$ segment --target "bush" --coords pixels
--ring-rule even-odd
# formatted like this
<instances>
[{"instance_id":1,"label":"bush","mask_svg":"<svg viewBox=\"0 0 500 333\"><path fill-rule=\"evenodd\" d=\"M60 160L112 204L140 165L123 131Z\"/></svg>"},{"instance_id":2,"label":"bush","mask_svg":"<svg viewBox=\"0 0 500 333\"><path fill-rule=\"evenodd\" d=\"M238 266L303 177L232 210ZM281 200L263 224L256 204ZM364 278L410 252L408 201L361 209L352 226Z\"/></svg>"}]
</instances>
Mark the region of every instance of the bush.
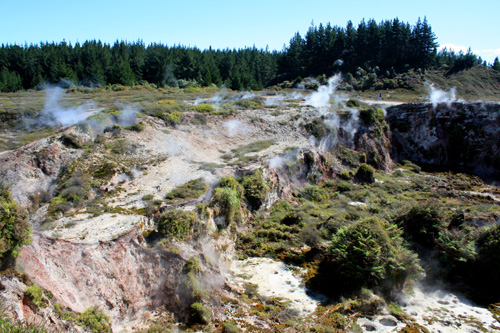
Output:
<instances>
[{"instance_id":1,"label":"bush","mask_svg":"<svg viewBox=\"0 0 500 333\"><path fill-rule=\"evenodd\" d=\"M301 197L309 201L318 202L324 202L328 200L329 199L329 195L327 190L321 187L313 185L308 185L301 191L300 196Z\"/></svg>"},{"instance_id":2,"label":"bush","mask_svg":"<svg viewBox=\"0 0 500 333\"><path fill-rule=\"evenodd\" d=\"M377 122L382 122L384 119L384 112L382 109L374 107L370 107L372 108L364 109L360 110L359 114L359 118L362 120L365 125L372 125L376 123Z\"/></svg>"},{"instance_id":3,"label":"bush","mask_svg":"<svg viewBox=\"0 0 500 333\"><path fill-rule=\"evenodd\" d=\"M210 310L206 308L203 304L199 302L194 302L196 303L191 304L190 323L193 324L206 324L210 321L211 315Z\"/></svg>"},{"instance_id":4,"label":"bush","mask_svg":"<svg viewBox=\"0 0 500 333\"><path fill-rule=\"evenodd\" d=\"M327 135L329 131L324 122L321 118L314 118L312 122L305 125L306 130L317 139L319 140Z\"/></svg>"},{"instance_id":5,"label":"bush","mask_svg":"<svg viewBox=\"0 0 500 333\"><path fill-rule=\"evenodd\" d=\"M407 278L415 278L421 271L417 256L408 249L404 247L401 232L397 227L384 220L379 220L375 218L370 218L358 222L350 226L340 228L333 237L330 248L331 260L328 272L321 272L328 275L332 274L330 282L330 293L335 295L349 293L365 287L381 286L388 291L395 287L400 289Z\"/></svg>"},{"instance_id":6,"label":"bush","mask_svg":"<svg viewBox=\"0 0 500 333\"><path fill-rule=\"evenodd\" d=\"M370 184L371 184L375 182L374 173L375 172L374 168L370 166L365 163L362 163L359 167L355 175L355 180L361 183Z\"/></svg>"},{"instance_id":7,"label":"bush","mask_svg":"<svg viewBox=\"0 0 500 333\"><path fill-rule=\"evenodd\" d=\"M241 331L233 320L228 320L230 321L225 321L223 324L223 332L226 333L238 333Z\"/></svg>"},{"instance_id":8,"label":"bush","mask_svg":"<svg viewBox=\"0 0 500 333\"><path fill-rule=\"evenodd\" d=\"M405 238L415 243L431 248L436 244L442 224L443 219L442 214L435 205L418 205L413 207L405 214L397 218L396 221L403 229Z\"/></svg>"},{"instance_id":9,"label":"bush","mask_svg":"<svg viewBox=\"0 0 500 333\"><path fill-rule=\"evenodd\" d=\"M349 107L360 107L361 105L360 101L357 99L350 99L346 102L346 106Z\"/></svg>"},{"instance_id":10,"label":"bush","mask_svg":"<svg viewBox=\"0 0 500 333\"><path fill-rule=\"evenodd\" d=\"M126 127L126 129L137 132L141 132L145 129L145 125L144 122L140 121L139 122L135 122L133 125Z\"/></svg>"},{"instance_id":11,"label":"bush","mask_svg":"<svg viewBox=\"0 0 500 333\"><path fill-rule=\"evenodd\" d=\"M158 224L158 232L165 236L169 237L173 237L177 239L181 240L185 239L188 235L192 226L194 225L195 219L195 214L193 211L175 210L171 210L166 212L161 215Z\"/></svg>"},{"instance_id":12,"label":"bush","mask_svg":"<svg viewBox=\"0 0 500 333\"><path fill-rule=\"evenodd\" d=\"M219 187L214 190L212 201L212 205L215 207L217 216L224 216L228 223L232 221L236 212L240 205L241 199L241 194L237 191L229 187Z\"/></svg>"},{"instance_id":13,"label":"bush","mask_svg":"<svg viewBox=\"0 0 500 333\"><path fill-rule=\"evenodd\" d=\"M103 333L112 332L110 322L109 316L106 315L103 310L102 311L99 307L91 307L80 314L76 322L78 325L89 328L93 332Z\"/></svg>"},{"instance_id":14,"label":"bush","mask_svg":"<svg viewBox=\"0 0 500 333\"><path fill-rule=\"evenodd\" d=\"M206 104L200 104L193 106L193 110L197 112L204 113L210 113L214 111L214 109L212 105L210 104Z\"/></svg>"},{"instance_id":15,"label":"bush","mask_svg":"<svg viewBox=\"0 0 500 333\"><path fill-rule=\"evenodd\" d=\"M251 209L258 210L264 201L269 190L269 188L263 176L263 170L259 169L251 175L245 176L240 179L240 183L241 183L244 189L244 195Z\"/></svg>"},{"instance_id":16,"label":"bush","mask_svg":"<svg viewBox=\"0 0 500 333\"><path fill-rule=\"evenodd\" d=\"M340 179L345 180L349 180L351 176L349 172L347 171L342 171L339 176Z\"/></svg>"},{"instance_id":17,"label":"bush","mask_svg":"<svg viewBox=\"0 0 500 333\"><path fill-rule=\"evenodd\" d=\"M199 274L201 272L201 268L200 259L197 257L191 257L191 258L187 260L185 265L184 270L186 273L190 273L191 272L195 274Z\"/></svg>"},{"instance_id":18,"label":"bush","mask_svg":"<svg viewBox=\"0 0 500 333\"><path fill-rule=\"evenodd\" d=\"M31 232L29 225L27 212L19 207L17 203L12 197L10 189L0 182L0 258L2 265L9 256L16 257L19 251L22 246L31 242L31 239L29 235Z\"/></svg>"},{"instance_id":19,"label":"bush","mask_svg":"<svg viewBox=\"0 0 500 333\"><path fill-rule=\"evenodd\" d=\"M190 121L191 124L196 126L199 125L206 125L207 123L207 116L203 114L195 114L193 118Z\"/></svg>"},{"instance_id":20,"label":"bush","mask_svg":"<svg viewBox=\"0 0 500 333\"><path fill-rule=\"evenodd\" d=\"M500 243L500 225L497 225L486 230L477 240L477 259L471 271L473 272L472 283L475 288L481 293L479 300L486 304L497 302L500 298Z\"/></svg>"},{"instance_id":21,"label":"bush","mask_svg":"<svg viewBox=\"0 0 500 333\"><path fill-rule=\"evenodd\" d=\"M26 289L25 294L30 297L30 298L37 308L38 310L46 305L43 299L44 293L43 289L40 287L36 285L31 285Z\"/></svg>"}]
</instances>

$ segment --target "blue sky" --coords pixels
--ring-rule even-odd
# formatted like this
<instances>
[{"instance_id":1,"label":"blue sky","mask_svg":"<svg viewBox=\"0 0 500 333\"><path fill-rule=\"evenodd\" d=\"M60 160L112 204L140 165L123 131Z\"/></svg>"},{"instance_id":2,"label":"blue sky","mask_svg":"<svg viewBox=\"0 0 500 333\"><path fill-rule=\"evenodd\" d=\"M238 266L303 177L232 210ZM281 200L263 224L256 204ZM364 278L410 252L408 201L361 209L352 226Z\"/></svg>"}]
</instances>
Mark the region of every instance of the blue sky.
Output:
<instances>
[{"instance_id":1,"label":"blue sky","mask_svg":"<svg viewBox=\"0 0 500 333\"><path fill-rule=\"evenodd\" d=\"M439 43L457 50L470 48L488 62L500 55L500 0L473 1L452 0L377 1L359 0L299 1L291 0L213 1L191 0L185 1L151 0L133 1L97 0L76 1L46 0L0 0L0 43L18 44L60 41L64 40L74 43L96 38L109 43L119 40L135 41L141 39L147 44L157 42L169 45L178 44L203 48L241 48L246 46L281 50L296 31L304 36L313 21L315 25L329 23L344 27L349 19L356 25L363 19L373 18L378 22L388 19L398 18L413 25L419 17L426 16L438 38Z\"/></svg>"}]
</instances>

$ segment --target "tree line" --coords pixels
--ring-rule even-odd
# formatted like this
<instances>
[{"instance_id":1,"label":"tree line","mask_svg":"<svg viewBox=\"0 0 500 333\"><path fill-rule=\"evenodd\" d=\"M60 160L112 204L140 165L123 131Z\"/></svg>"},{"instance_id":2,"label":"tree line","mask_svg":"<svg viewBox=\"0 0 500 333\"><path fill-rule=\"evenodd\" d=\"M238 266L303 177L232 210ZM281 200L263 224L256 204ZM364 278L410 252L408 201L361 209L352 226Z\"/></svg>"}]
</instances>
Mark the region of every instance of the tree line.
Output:
<instances>
[{"instance_id":1,"label":"tree line","mask_svg":"<svg viewBox=\"0 0 500 333\"><path fill-rule=\"evenodd\" d=\"M108 84L130 85L148 83L160 86L178 86L193 81L202 86L222 85L235 90L251 89L256 90L281 82L307 76L330 75L336 72L351 73L373 73L381 76L404 72L412 68L428 69L445 67L456 70L466 69L476 65L487 65L469 50L466 54L445 50L437 53L436 37L426 19L417 21L413 26L396 18L378 23L373 20L361 21L356 28L350 20L345 27L327 25L311 26L303 38L298 32L291 39L288 46L279 52L253 48L215 50L211 48L203 50L181 46L170 46L154 43L147 46L141 41L134 42L116 41L113 45L94 40L74 44L63 42L42 43L34 45L1 45L0 50L0 91L13 91L36 88L47 84L77 84L87 86L100 86ZM499 67L497 58L492 68Z\"/></svg>"}]
</instances>

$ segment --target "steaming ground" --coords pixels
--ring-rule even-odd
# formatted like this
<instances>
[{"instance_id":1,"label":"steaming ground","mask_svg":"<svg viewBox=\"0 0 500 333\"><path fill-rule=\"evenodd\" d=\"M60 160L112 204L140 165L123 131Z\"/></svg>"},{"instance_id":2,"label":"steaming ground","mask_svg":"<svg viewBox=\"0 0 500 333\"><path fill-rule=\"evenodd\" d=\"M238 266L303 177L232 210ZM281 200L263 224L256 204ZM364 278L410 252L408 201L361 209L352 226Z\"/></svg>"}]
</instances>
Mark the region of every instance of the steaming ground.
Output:
<instances>
[{"instance_id":1,"label":"steaming ground","mask_svg":"<svg viewBox=\"0 0 500 333\"><path fill-rule=\"evenodd\" d=\"M301 281L304 272L302 268L287 265L282 262L267 258L249 258L249 259L238 261L233 261L230 269L233 275L229 279L244 289L247 284L254 284L258 286L257 293L263 296L274 298L279 298L289 302L288 308L294 310L297 314L302 316L310 314L314 312L321 301L325 301L327 299L320 295L311 296L311 294L303 285Z\"/></svg>"},{"instance_id":2,"label":"steaming ground","mask_svg":"<svg viewBox=\"0 0 500 333\"><path fill-rule=\"evenodd\" d=\"M85 209L55 220L48 230L41 230L36 234L35 241L23 254L25 268L30 275L43 276L45 280L36 280L41 286L47 280L47 289L56 288L59 297L79 311L95 303L107 307L105 298L111 299L113 305L112 316L117 330L127 325L120 316L122 298L131 292L141 304L152 296L145 286L148 282L129 286L127 269L139 276L145 271L158 280L161 273L156 266L145 261L144 265L130 270L136 261L151 257L160 263L167 260L150 251L143 252L137 244L140 237L120 238L133 230L146 228L152 222L136 211L148 204L142 198L147 195L160 200L170 191L193 179L202 178L213 188L221 176L234 174L243 169L271 168L280 176L281 167L294 159L286 152L293 148L306 148L314 150L328 150L341 140L336 134L340 127L346 132L342 145L349 147L358 126L357 111L342 107L352 115L343 122L334 111L348 99L336 92L338 77L334 77L316 91L309 94L298 92L291 94L265 95L265 105L284 107L253 110L237 110L232 117L208 116L206 125L191 125L188 121L174 128L166 127L162 121L148 117L140 119L147 125L142 132L122 130L122 139L135 149L123 157L123 163L134 162L130 172L115 174L107 189L114 194L103 199L114 212L93 216ZM280 297L291 302L289 307L301 316L313 315L321 298L312 298L302 284L300 270L267 258L251 258L245 261L233 261L229 281L244 288L246 282L258 285L257 292L263 296ZM402 299L404 310L419 322L435 331L472 331L479 322L490 331L496 330L490 313L469 304L464 300L445 292L425 293L416 288L415 294ZM60 107L61 91L55 90L46 103L43 121L52 121L55 126L68 126L85 119L94 112L95 106L72 109ZM0 158L7 160L14 154L25 156L29 166L31 156L43 146L50 146L61 160L54 169L81 155L81 150L71 151L56 143L45 140L25 147L21 151L1 153ZM21 178L12 192L22 204L27 204L32 185L41 181L48 186L57 178L56 171L44 175L38 174L26 179ZM403 327L402 323L389 315L375 318L360 318L358 324L366 331L388 332ZM237 156L231 160L223 158L235 149L263 140L274 142L269 148L246 155L256 157L252 161L242 163ZM321 115L332 133L318 143L310 137L302 125ZM217 106L232 98L246 99L256 97L250 93L229 97L224 92L211 98L198 100L194 103L210 103ZM107 126L117 123L127 127L137 119L134 109L130 107L120 118L107 121ZM455 98L452 91L448 93L432 93L432 86L429 98L433 103L451 103ZM32 222L38 228L48 206L44 206L30 218ZM180 244L181 252L186 259L197 252L191 244ZM182 205L183 209L194 209L200 201L208 202L209 194ZM218 262L218 256L213 248L205 246L202 253ZM101 152L95 152L81 163L87 163L104 158ZM94 136L105 129L97 123L88 121ZM93 282L91 286L77 280L84 272ZM16 167L8 165L10 179L16 179ZM110 256L116 269L111 275L107 269ZM66 262L74 262L74 272L65 270ZM122 290L116 290L115 280L125 281ZM300 106L287 106L286 101L294 99ZM70 286L71 295L64 295L65 284ZM182 263L176 261L178 272L182 270ZM129 265L120 270L120 262L125 262ZM116 245L104 242L120 239ZM87 267L91 264L96 268L91 272ZM231 260L231 250L224 255ZM109 290L98 285L103 281ZM384 101L374 101L374 104L383 105ZM76 130L69 128L69 132L79 134ZM350 202L351 206L365 203ZM26 175L34 170L28 168ZM135 250L130 252L131 243ZM35 258L39 267L34 266Z\"/></svg>"}]
</instances>

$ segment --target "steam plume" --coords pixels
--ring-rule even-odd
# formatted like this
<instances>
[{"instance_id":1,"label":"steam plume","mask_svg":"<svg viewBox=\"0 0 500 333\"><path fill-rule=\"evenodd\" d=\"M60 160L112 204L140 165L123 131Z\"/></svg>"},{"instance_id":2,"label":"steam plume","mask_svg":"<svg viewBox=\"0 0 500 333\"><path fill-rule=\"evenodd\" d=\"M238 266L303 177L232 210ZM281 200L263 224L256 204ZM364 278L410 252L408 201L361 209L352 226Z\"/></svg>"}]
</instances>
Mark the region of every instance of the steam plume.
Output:
<instances>
[{"instance_id":1,"label":"steam plume","mask_svg":"<svg viewBox=\"0 0 500 333\"><path fill-rule=\"evenodd\" d=\"M40 125L59 126L68 127L86 119L93 114L92 105L89 104L76 107L65 108L60 105L63 95L63 89L58 87L55 87L46 89L46 99L43 111L38 117L38 122Z\"/></svg>"},{"instance_id":2,"label":"steam plume","mask_svg":"<svg viewBox=\"0 0 500 333\"><path fill-rule=\"evenodd\" d=\"M449 106L450 106L452 102L456 101L456 88L454 87L449 90L450 91L446 91L436 88L435 88L433 83L432 83L428 85L429 92L428 97L429 101L433 104L433 108L434 107L441 103L445 103Z\"/></svg>"}]
</instances>

